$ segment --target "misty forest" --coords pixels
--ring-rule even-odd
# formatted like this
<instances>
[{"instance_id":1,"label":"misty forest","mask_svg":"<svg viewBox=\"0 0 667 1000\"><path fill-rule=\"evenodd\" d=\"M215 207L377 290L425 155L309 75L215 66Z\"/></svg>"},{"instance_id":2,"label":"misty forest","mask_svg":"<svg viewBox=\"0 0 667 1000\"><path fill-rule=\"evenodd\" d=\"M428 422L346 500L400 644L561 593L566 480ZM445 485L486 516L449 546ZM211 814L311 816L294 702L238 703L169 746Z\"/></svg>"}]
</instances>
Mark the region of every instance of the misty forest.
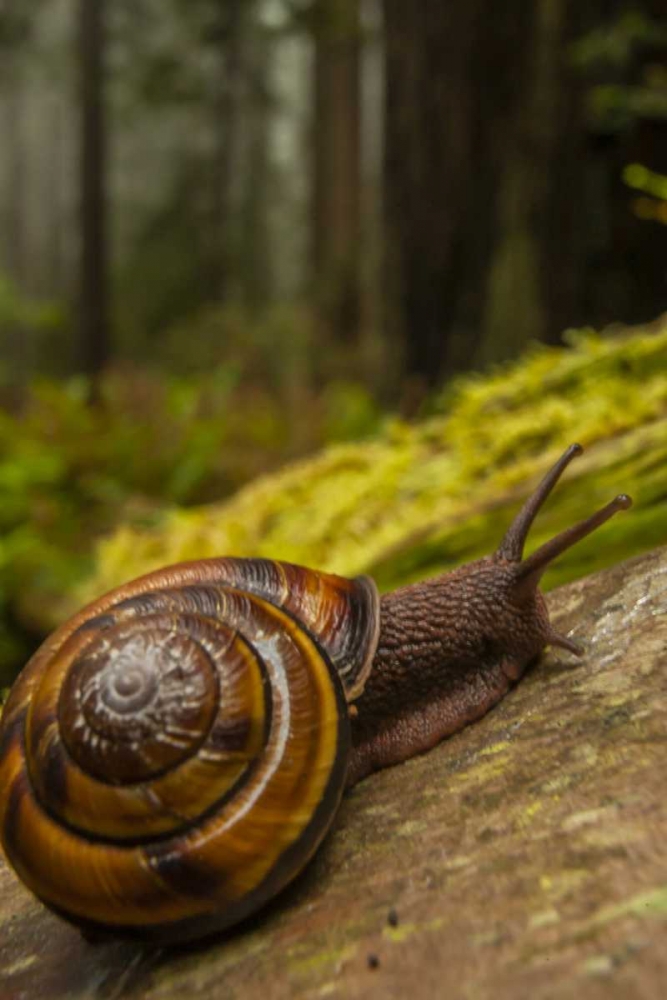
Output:
<instances>
[{"instance_id":1,"label":"misty forest","mask_svg":"<svg viewBox=\"0 0 667 1000\"><path fill-rule=\"evenodd\" d=\"M596 498L618 476L642 486L634 520L609 529L628 555L663 540L656 504L666 487L667 328L659 317L667 305L667 26L661 0L509 3L457 0L444 4L390 0L25 0L0 6L0 682L8 683L39 639L81 601L141 570L179 559L221 553L270 555L350 573L371 570L386 588L487 550L513 499L537 473L537 460L575 440L600 445L580 464L581 477ZM552 586L610 559L586 543L549 578Z\"/></svg>"}]
</instances>

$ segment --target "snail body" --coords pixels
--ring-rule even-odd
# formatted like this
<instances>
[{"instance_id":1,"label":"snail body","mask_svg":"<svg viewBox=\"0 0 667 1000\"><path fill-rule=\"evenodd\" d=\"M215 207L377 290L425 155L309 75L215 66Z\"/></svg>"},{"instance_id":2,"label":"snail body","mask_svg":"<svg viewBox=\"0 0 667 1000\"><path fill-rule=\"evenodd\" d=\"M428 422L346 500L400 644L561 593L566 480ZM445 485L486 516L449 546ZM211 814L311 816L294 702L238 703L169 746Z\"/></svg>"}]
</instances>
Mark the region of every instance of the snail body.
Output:
<instances>
[{"instance_id":1,"label":"snail body","mask_svg":"<svg viewBox=\"0 0 667 1000\"><path fill-rule=\"evenodd\" d=\"M46 905L90 933L108 932L163 942L189 940L229 927L260 908L304 868L332 823L344 788L375 770L420 753L483 714L504 695L548 643L579 653L573 642L553 630L537 583L550 560L631 502L623 495L522 560L524 542L536 513L579 447L573 445L550 471L514 521L496 553L441 576L380 597L367 576L352 580L265 559L208 559L161 569L115 590L88 606L46 640L14 684L0 723L0 839L8 859L22 880Z\"/></svg>"}]
</instances>

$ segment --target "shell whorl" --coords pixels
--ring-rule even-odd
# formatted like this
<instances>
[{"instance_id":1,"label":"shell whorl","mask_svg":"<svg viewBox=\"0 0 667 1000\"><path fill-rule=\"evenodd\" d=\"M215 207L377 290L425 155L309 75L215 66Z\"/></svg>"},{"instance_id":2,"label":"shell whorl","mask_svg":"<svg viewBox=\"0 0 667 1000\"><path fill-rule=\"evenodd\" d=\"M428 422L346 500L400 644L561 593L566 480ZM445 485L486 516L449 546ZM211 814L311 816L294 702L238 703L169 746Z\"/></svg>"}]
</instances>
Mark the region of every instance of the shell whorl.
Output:
<instances>
[{"instance_id":1,"label":"shell whorl","mask_svg":"<svg viewBox=\"0 0 667 1000\"><path fill-rule=\"evenodd\" d=\"M55 633L36 654L13 689L0 726L0 833L7 856L21 877L45 903L76 922L164 940L184 940L234 923L263 904L302 868L328 828L344 787L350 738L346 701L361 691L377 643L378 601L374 585L364 578L352 581L266 560L219 559L177 566L143 577L95 602Z\"/></svg>"}]
</instances>

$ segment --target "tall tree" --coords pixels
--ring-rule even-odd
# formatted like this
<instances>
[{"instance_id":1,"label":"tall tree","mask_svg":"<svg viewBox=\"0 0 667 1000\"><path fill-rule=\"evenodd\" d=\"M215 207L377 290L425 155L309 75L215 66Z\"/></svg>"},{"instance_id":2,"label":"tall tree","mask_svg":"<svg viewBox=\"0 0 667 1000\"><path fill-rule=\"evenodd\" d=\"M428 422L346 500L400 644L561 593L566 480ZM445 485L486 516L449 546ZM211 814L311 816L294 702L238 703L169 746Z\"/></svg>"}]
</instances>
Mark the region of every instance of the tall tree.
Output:
<instances>
[{"instance_id":1,"label":"tall tree","mask_svg":"<svg viewBox=\"0 0 667 1000\"><path fill-rule=\"evenodd\" d=\"M213 193L213 238L217 251L217 279L214 283L218 299L222 301L236 293L234 267L236 256L234 220L236 204L235 196L240 149L245 73L244 61L247 37L247 29L255 5L253 0L214 0L207 30L208 40L213 42L217 51L218 75L213 106L215 142Z\"/></svg>"},{"instance_id":2,"label":"tall tree","mask_svg":"<svg viewBox=\"0 0 667 1000\"><path fill-rule=\"evenodd\" d=\"M386 129L385 198L387 249L388 322L402 344L407 373L425 386L437 384L445 373L477 362L508 356L532 338L551 339L565 326L583 320L583 275L579 267L584 239L581 223L588 179L580 166L584 139L582 105L568 45L585 26L587 6L561 0L511 1L495 5L479 0L451 0L447 2L384 0L386 39Z\"/></svg>"},{"instance_id":3,"label":"tall tree","mask_svg":"<svg viewBox=\"0 0 667 1000\"><path fill-rule=\"evenodd\" d=\"M240 204L240 238L238 247L241 270L239 282L243 298L249 311L260 312L265 309L272 295L273 273L271 254L270 222L272 166L270 137L274 102L271 87L271 76L274 60L274 41L261 24L256 23L249 39L245 120L246 141L243 176L245 181Z\"/></svg>"},{"instance_id":4,"label":"tall tree","mask_svg":"<svg viewBox=\"0 0 667 1000\"><path fill-rule=\"evenodd\" d=\"M5 189L2 194L3 263L16 283L23 285L26 253L25 241L25 188L26 166L25 119L25 80L22 71L22 61L33 31L33 25L36 12L30 4L17 9L0 3L0 85L2 89L3 103L2 127L3 147L7 160Z\"/></svg>"},{"instance_id":5,"label":"tall tree","mask_svg":"<svg viewBox=\"0 0 667 1000\"><path fill-rule=\"evenodd\" d=\"M82 370L95 379L109 359L111 348L109 314L106 182L106 132L104 88L105 0L79 0L79 39L81 134L81 224L79 354Z\"/></svg>"},{"instance_id":6,"label":"tall tree","mask_svg":"<svg viewBox=\"0 0 667 1000\"><path fill-rule=\"evenodd\" d=\"M316 0L311 11L315 43L314 63L313 186L314 253L315 282L318 310L325 338L355 344L359 332L360 310L360 238L361 234L360 71L361 32L359 0Z\"/></svg>"},{"instance_id":7,"label":"tall tree","mask_svg":"<svg viewBox=\"0 0 667 1000\"><path fill-rule=\"evenodd\" d=\"M26 147L24 131L24 83L18 71L13 79L6 87L3 129L3 134L7 152L8 164L3 233L5 237L4 256L8 271L17 284L23 286L25 267L25 201Z\"/></svg>"}]
</instances>

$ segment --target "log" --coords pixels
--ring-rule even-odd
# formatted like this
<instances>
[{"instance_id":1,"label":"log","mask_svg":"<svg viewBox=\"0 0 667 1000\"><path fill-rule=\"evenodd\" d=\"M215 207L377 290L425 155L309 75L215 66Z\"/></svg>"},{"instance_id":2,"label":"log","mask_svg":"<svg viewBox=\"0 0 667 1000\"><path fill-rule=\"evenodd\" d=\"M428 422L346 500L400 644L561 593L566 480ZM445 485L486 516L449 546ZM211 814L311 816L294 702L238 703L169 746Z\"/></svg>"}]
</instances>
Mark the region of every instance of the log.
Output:
<instances>
[{"instance_id":1,"label":"log","mask_svg":"<svg viewBox=\"0 0 667 1000\"><path fill-rule=\"evenodd\" d=\"M556 590L548 597L554 620L587 648L581 662L552 650L491 714L426 755L367 779L346 796L333 830L305 873L263 913L234 932L189 949L151 949L123 941L92 945L35 901L0 861L0 998L7 1000L38 998L168 1000L186 997L281 998L508 998L662 998L667 980L667 729L667 548Z\"/></svg>"}]
</instances>

